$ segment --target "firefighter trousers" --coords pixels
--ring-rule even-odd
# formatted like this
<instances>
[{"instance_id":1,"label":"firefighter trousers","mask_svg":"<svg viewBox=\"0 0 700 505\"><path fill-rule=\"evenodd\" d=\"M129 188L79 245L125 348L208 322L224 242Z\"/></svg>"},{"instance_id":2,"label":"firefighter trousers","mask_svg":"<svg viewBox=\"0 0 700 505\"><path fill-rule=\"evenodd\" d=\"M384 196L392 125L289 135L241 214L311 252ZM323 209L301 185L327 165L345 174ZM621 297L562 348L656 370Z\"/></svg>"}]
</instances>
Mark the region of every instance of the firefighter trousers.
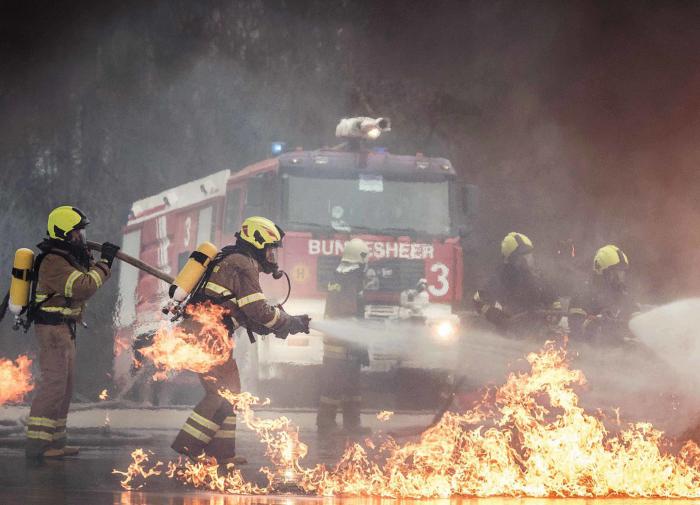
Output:
<instances>
[{"instance_id":1,"label":"firefighter trousers","mask_svg":"<svg viewBox=\"0 0 700 505\"><path fill-rule=\"evenodd\" d=\"M39 456L48 449L66 447L66 422L73 391L76 348L73 333L67 324L54 325L34 324L39 346L39 358L40 376L31 406L27 427L26 456L31 457Z\"/></svg>"},{"instance_id":2,"label":"firefighter trousers","mask_svg":"<svg viewBox=\"0 0 700 505\"><path fill-rule=\"evenodd\" d=\"M231 404L218 394L218 390L222 388L227 389L234 393L240 393L240 379L236 361L230 356L227 362L210 370L207 374L199 374L199 378L205 392L204 398L198 403L178 434L172 445L175 451L193 458L203 455L215 457L219 461L235 457L235 441L236 419L235 413Z\"/></svg>"},{"instance_id":3,"label":"firefighter trousers","mask_svg":"<svg viewBox=\"0 0 700 505\"><path fill-rule=\"evenodd\" d=\"M361 402L360 386L361 364L358 358L349 356L345 359L337 359L324 356L321 372L321 393L317 415L317 426L321 429L334 427L336 423L335 419L338 409L342 409L343 419L343 427L348 428L357 428L360 424Z\"/></svg>"}]
</instances>

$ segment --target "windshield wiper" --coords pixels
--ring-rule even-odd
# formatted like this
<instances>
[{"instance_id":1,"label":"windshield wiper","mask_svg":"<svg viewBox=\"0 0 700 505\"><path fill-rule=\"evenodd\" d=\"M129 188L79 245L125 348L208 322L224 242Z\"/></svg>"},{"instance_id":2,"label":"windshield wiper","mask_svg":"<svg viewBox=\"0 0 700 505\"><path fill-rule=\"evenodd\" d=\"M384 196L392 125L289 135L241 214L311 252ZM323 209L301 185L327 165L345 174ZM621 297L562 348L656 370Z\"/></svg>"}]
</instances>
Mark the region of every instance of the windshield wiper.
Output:
<instances>
[{"instance_id":1,"label":"windshield wiper","mask_svg":"<svg viewBox=\"0 0 700 505\"><path fill-rule=\"evenodd\" d=\"M294 228L313 228L318 231L329 232L335 232L331 225L325 225L317 223L309 222L303 222L291 221L287 223L287 225Z\"/></svg>"},{"instance_id":2,"label":"windshield wiper","mask_svg":"<svg viewBox=\"0 0 700 505\"><path fill-rule=\"evenodd\" d=\"M421 233L413 228L389 227L382 230L384 233L393 234L401 234L409 236L415 236Z\"/></svg>"}]
</instances>

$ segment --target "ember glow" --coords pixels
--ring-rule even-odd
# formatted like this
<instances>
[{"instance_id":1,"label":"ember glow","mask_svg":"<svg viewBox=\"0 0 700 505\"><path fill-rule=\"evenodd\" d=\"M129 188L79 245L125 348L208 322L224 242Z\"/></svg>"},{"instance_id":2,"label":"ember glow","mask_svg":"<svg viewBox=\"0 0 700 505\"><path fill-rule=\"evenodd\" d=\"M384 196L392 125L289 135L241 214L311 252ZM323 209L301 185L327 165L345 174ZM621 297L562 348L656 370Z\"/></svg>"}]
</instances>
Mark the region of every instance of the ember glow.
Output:
<instances>
[{"instance_id":1,"label":"ember glow","mask_svg":"<svg viewBox=\"0 0 700 505\"><path fill-rule=\"evenodd\" d=\"M152 361L158 371L152 377L156 380L164 380L169 372L187 370L198 373L206 373L214 367L223 364L229 357L234 344L223 321L227 313L225 308L206 302L202 304L188 306L186 310L186 319L180 324L165 323L155 334L151 345L140 350L141 354Z\"/></svg>"},{"instance_id":2,"label":"ember glow","mask_svg":"<svg viewBox=\"0 0 700 505\"><path fill-rule=\"evenodd\" d=\"M129 466L126 471L121 471L114 469L111 473L122 475L123 477L120 483L123 488L127 490L132 490L139 489L144 486L144 481L150 477L159 475L163 472L159 469L164 465L159 461L149 467L149 454L140 448L134 450L131 454L132 458L132 462ZM135 480L143 481L137 485L133 484Z\"/></svg>"},{"instance_id":3,"label":"ember glow","mask_svg":"<svg viewBox=\"0 0 700 505\"><path fill-rule=\"evenodd\" d=\"M104 401L108 399L109 397L107 389L103 389L101 393L99 395L99 400Z\"/></svg>"},{"instance_id":4,"label":"ember glow","mask_svg":"<svg viewBox=\"0 0 700 505\"><path fill-rule=\"evenodd\" d=\"M0 358L0 405L12 402L20 402L28 392L32 391L34 387L31 378L30 368L32 361L25 355L21 355L14 362L7 359Z\"/></svg>"},{"instance_id":5,"label":"ember glow","mask_svg":"<svg viewBox=\"0 0 700 505\"><path fill-rule=\"evenodd\" d=\"M246 393L235 395L225 391L221 392L241 413L245 423L259 435L273 466L262 470L271 483L259 492L273 492L280 476L293 475L295 486L307 493L325 496L377 496L403 498L428 498L460 496L605 497L611 496L692 498L700 497L700 449L692 442L686 442L676 454L663 449L669 445L660 432L647 423L629 424L617 434L609 432L600 418L587 413L579 406L574 387L586 383L583 374L568 367L565 351L548 344L542 351L526 356L531 368L529 373L511 373L504 385L497 389L490 404L483 403L464 413L446 413L439 423L422 434L419 440L400 445L390 437L377 447L372 443L350 445L335 466L302 467L299 462L306 453L306 446L298 440L298 431L285 417L265 421L256 417L252 408L259 400ZM215 489L236 494L251 492L235 469L228 467L236 486L216 485ZM208 475L211 470L204 468L197 471ZM187 479L190 484L196 485L197 480Z\"/></svg>"}]
</instances>

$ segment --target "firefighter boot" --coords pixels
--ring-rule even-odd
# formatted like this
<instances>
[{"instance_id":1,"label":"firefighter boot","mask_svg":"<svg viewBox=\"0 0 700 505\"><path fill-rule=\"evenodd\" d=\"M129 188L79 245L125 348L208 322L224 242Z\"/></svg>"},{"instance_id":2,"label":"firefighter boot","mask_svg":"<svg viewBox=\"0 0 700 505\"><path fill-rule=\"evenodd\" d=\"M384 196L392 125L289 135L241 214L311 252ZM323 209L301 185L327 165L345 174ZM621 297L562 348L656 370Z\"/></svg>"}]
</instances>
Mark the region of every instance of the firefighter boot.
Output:
<instances>
[{"instance_id":1,"label":"firefighter boot","mask_svg":"<svg viewBox=\"0 0 700 505\"><path fill-rule=\"evenodd\" d=\"M51 448L52 449L48 449L42 453L40 457L42 458L51 459L55 459L62 458L65 454L63 449L59 449Z\"/></svg>"},{"instance_id":2,"label":"firefighter boot","mask_svg":"<svg viewBox=\"0 0 700 505\"><path fill-rule=\"evenodd\" d=\"M331 398L322 396L320 399L317 415L316 424L319 435L329 435L338 430L338 427L336 421L336 417L338 405L338 401Z\"/></svg>"},{"instance_id":3,"label":"firefighter boot","mask_svg":"<svg viewBox=\"0 0 700 505\"><path fill-rule=\"evenodd\" d=\"M343 401L343 429L350 434L357 435L366 435L372 432L371 428L367 427L361 425L361 400L357 398L352 398L354 399Z\"/></svg>"}]
</instances>

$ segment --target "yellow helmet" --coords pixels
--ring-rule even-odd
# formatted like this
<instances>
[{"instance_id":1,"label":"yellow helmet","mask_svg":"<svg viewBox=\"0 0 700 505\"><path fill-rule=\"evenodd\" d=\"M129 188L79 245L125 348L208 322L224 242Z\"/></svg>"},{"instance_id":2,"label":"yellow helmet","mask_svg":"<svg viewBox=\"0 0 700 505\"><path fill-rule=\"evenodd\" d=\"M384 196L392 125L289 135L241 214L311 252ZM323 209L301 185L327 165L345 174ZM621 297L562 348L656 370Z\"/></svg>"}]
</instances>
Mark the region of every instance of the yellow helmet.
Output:
<instances>
[{"instance_id":1,"label":"yellow helmet","mask_svg":"<svg viewBox=\"0 0 700 505\"><path fill-rule=\"evenodd\" d=\"M359 238L354 238L346 244L343 252L342 261L347 263L362 264L367 263L369 254L369 248L365 241Z\"/></svg>"},{"instance_id":2,"label":"yellow helmet","mask_svg":"<svg viewBox=\"0 0 700 505\"><path fill-rule=\"evenodd\" d=\"M262 250L267 246L278 247L281 243L284 233L277 225L270 220L266 218L258 216L254 216L246 219L242 223L240 232L238 234L239 238L251 245L256 249Z\"/></svg>"},{"instance_id":3,"label":"yellow helmet","mask_svg":"<svg viewBox=\"0 0 700 505\"><path fill-rule=\"evenodd\" d=\"M71 231L85 228L90 222L86 215L78 208L66 205L55 208L48 216L47 232L50 238L62 240L66 240L67 236Z\"/></svg>"},{"instance_id":4,"label":"yellow helmet","mask_svg":"<svg viewBox=\"0 0 700 505\"><path fill-rule=\"evenodd\" d=\"M609 244L599 249L595 254L593 267L596 274L601 274L609 268L614 267L625 269L627 269L629 265L627 257L623 251L615 245Z\"/></svg>"},{"instance_id":5,"label":"yellow helmet","mask_svg":"<svg viewBox=\"0 0 700 505\"><path fill-rule=\"evenodd\" d=\"M506 235L501 244L501 252L503 257L506 262L510 261L511 256L515 255L525 254L533 251L533 243L526 235L516 232L511 232Z\"/></svg>"}]
</instances>

